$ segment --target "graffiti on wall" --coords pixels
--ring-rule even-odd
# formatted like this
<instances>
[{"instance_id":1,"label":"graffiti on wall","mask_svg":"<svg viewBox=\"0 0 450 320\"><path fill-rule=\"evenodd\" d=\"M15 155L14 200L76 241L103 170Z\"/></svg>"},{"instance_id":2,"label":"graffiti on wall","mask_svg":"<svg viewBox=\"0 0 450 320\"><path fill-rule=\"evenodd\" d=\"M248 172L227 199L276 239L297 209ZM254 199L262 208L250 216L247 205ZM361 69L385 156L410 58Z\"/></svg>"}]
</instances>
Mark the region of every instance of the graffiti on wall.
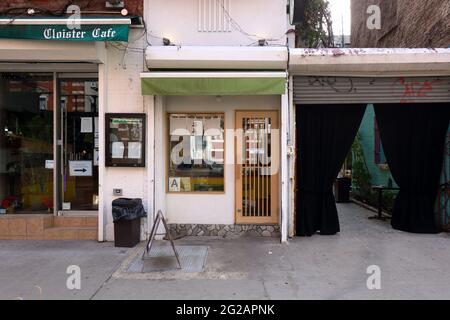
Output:
<instances>
[{"instance_id":1,"label":"graffiti on wall","mask_svg":"<svg viewBox=\"0 0 450 320\"><path fill-rule=\"evenodd\" d=\"M302 90L304 90L304 95L301 100L304 101L310 99L316 102L322 100L325 102L331 99L338 99L338 101L346 101L347 98L350 103L379 103L383 101L387 103L399 103L446 102L450 97L450 93L445 92L448 83L450 87L450 78L444 77L418 77L414 78L402 77L394 77L390 78L382 77L351 77L329 76L309 76L305 79L298 77L297 82L297 93L298 97L302 97Z\"/></svg>"},{"instance_id":2,"label":"graffiti on wall","mask_svg":"<svg viewBox=\"0 0 450 320\"><path fill-rule=\"evenodd\" d=\"M394 85L402 85L403 89L402 99L401 97L400 103L411 103L415 102L417 98L422 98L427 97L428 94L432 93L434 85L441 82L441 80L437 79L430 81L431 80L417 81L409 81L402 77L397 79L394 83Z\"/></svg>"},{"instance_id":3,"label":"graffiti on wall","mask_svg":"<svg viewBox=\"0 0 450 320\"><path fill-rule=\"evenodd\" d=\"M321 77L318 76L314 77L309 77L309 84L310 86L326 88L327 87L338 93L349 93L356 92L355 85L353 79L349 77L334 77L330 76L326 77Z\"/></svg>"}]
</instances>

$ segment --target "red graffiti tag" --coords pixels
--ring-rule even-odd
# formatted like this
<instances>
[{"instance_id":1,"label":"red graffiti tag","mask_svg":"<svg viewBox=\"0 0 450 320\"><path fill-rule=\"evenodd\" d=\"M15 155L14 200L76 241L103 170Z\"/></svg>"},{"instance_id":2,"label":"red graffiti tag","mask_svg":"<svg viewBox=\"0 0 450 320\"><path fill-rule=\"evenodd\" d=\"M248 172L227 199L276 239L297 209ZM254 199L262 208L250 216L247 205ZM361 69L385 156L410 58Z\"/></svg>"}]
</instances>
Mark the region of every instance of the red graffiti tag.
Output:
<instances>
[{"instance_id":1,"label":"red graffiti tag","mask_svg":"<svg viewBox=\"0 0 450 320\"><path fill-rule=\"evenodd\" d=\"M397 80L394 84L400 84L404 87L402 97L400 101L402 103L410 103L415 102L416 98L420 98L427 97L427 94L433 92L433 85L442 81L438 79L431 81L427 80L423 81L408 81L402 77Z\"/></svg>"}]
</instances>

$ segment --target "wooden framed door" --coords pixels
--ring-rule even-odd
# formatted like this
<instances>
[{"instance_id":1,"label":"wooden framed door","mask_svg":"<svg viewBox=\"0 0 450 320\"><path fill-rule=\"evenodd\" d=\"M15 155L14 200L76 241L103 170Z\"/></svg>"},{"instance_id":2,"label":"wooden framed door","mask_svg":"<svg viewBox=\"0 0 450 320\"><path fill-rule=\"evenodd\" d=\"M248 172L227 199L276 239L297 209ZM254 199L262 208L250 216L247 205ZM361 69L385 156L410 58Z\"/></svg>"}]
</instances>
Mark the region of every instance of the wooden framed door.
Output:
<instances>
[{"instance_id":1,"label":"wooden framed door","mask_svg":"<svg viewBox=\"0 0 450 320\"><path fill-rule=\"evenodd\" d=\"M235 185L235 192L236 224L279 224L279 197L280 141L279 118L277 111L236 111L236 149L235 166L236 170Z\"/></svg>"}]
</instances>

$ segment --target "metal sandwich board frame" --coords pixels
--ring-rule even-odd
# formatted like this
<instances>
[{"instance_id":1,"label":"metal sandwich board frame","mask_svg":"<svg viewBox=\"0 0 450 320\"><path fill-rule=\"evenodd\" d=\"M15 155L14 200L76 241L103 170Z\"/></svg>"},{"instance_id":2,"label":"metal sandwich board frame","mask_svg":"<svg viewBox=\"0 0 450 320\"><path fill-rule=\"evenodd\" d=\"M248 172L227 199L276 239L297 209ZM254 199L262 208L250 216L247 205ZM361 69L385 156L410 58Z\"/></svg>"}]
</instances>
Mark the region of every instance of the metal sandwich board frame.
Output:
<instances>
[{"instance_id":1,"label":"metal sandwich board frame","mask_svg":"<svg viewBox=\"0 0 450 320\"><path fill-rule=\"evenodd\" d=\"M150 236L143 254L142 259L147 260L151 259L150 254L151 249L155 238L156 237L158 228L162 220L165 230L166 230L166 234L170 242L176 258L178 263L179 269L182 269L178 253L174 244L173 239L171 235L164 216L161 210L159 210L156 217L151 231Z\"/></svg>"}]
</instances>

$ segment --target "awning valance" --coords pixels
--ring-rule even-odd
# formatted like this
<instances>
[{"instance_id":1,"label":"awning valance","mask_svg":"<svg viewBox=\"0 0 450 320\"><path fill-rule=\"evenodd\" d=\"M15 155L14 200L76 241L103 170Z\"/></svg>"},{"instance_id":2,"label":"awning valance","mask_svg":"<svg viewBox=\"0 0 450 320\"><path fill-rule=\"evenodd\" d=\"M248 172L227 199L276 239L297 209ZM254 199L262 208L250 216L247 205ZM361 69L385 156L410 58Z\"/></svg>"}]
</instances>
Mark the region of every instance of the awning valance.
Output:
<instances>
[{"instance_id":1,"label":"awning valance","mask_svg":"<svg viewBox=\"0 0 450 320\"><path fill-rule=\"evenodd\" d=\"M142 89L142 95L174 96L187 95L189 96L196 95L280 95L285 93L286 81L286 73L282 72L169 72L141 73Z\"/></svg>"},{"instance_id":2,"label":"awning valance","mask_svg":"<svg viewBox=\"0 0 450 320\"><path fill-rule=\"evenodd\" d=\"M288 49L285 47L255 46L147 46L146 53L147 66L153 70L234 70L273 71L286 70L288 61Z\"/></svg>"},{"instance_id":3,"label":"awning valance","mask_svg":"<svg viewBox=\"0 0 450 320\"><path fill-rule=\"evenodd\" d=\"M10 17L0 17L0 38L9 39L51 40L78 41L128 41L129 26L130 26L132 17L89 17L76 19L68 17L34 17L30 18Z\"/></svg>"},{"instance_id":4,"label":"awning valance","mask_svg":"<svg viewBox=\"0 0 450 320\"><path fill-rule=\"evenodd\" d=\"M399 48L337 48L309 49L295 48L290 50L289 65L289 72L291 75L306 76L332 76L355 77L404 77L409 76L413 77L434 76L448 76L450 73L450 49L431 49L417 48L413 49Z\"/></svg>"}]
</instances>

